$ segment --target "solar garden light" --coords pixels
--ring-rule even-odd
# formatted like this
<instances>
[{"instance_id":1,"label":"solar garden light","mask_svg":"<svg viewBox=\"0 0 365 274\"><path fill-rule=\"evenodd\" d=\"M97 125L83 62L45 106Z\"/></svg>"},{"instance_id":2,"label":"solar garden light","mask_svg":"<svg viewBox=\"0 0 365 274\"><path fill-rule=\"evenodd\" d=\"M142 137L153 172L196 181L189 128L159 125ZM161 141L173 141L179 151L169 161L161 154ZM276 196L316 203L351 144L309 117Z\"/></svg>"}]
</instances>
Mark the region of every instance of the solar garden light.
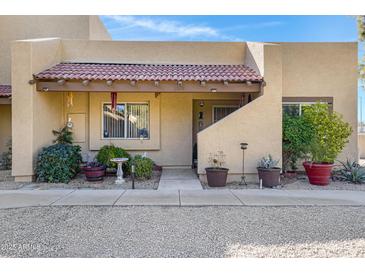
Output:
<instances>
[{"instance_id":1,"label":"solar garden light","mask_svg":"<svg viewBox=\"0 0 365 274\"><path fill-rule=\"evenodd\" d=\"M247 187L247 183L245 179L244 166L245 161L244 160L244 152L247 148L248 144L246 143L240 143L240 144L242 151L242 173L240 185L246 185Z\"/></svg>"},{"instance_id":2,"label":"solar garden light","mask_svg":"<svg viewBox=\"0 0 365 274\"><path fill-rule=\"evenodd\" d=\"M135 175L135 164L133 163L131 167L131 171L132 185L132 189L135 189L134 181Z\"/></svg>"}]
</instances>

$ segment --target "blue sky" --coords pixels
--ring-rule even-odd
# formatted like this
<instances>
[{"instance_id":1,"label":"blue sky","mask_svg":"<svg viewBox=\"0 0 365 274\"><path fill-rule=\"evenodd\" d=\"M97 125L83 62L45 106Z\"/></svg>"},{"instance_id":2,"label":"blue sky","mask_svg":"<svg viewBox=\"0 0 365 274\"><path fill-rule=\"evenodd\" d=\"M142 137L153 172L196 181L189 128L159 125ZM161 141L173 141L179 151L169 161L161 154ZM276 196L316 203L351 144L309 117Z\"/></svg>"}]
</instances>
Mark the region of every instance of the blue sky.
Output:
<instances>
[{"instance_id":1,"label":"blue sky","mask_svg":"<svg viewBox=\"0 0 365 274\"><path fill-rule=\"evenodd\" d=\"M357 28L355 16L119 16L115 16L101 16L101 18L114 40L135 40L188 41L254 41L277 42L336 42L357 41ZM364 113L363 121L365 118L365 93L359 88L359 96L362 97ZM363 45L359 45L359 57L363 54Z\"/></svg>"}]
</instances>

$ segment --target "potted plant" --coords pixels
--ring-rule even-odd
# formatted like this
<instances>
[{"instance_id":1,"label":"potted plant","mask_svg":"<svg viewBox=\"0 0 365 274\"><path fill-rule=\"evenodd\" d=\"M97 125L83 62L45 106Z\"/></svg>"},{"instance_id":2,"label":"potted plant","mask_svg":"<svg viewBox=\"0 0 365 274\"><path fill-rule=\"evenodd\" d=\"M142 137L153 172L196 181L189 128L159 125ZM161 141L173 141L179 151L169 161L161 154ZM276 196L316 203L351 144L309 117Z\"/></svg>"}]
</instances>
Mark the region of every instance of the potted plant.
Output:
<instances>
[{"instance_id":1,"label":"potted plant","mask_svg":"<svg viewBox=\"0 0 365 274\"><path fill-rule=\"evenodd\" d=\"M276 186L280 184L280 172L281 168L276 166L277 165L279 161L278 160L274 160L270 154L269 153L268 157L264 157L258 162L258 166L257 168L258 172L259 180L263 180L262 181L263 186L268 187L272 187Z\"/></svg>"},{"instance_id":2,"label":"potted plant","mask_svg":"<svg viewBox=\"0 0 365 274\"><path fill-rule=\"evenodd\" d=\"M218 151L218 152L214 154L210 154L208 159L209 163L212 166L205 168L207 176L208 185L211 187L224 187L226 184L228 171L229 169L228 168L224 168L223 166L225 162L224 160L225 156L223 152L224 151Z\"/></svg>"},{"instance_id":3,"label":"potted plant","mask_svg":"<svg viewBox=\"0 0 365 274\"><path fill-rule=\"evenodd\" d=\"M314 131L303 116L295 116L284 114L283 119L283 145L282 147L283 153L282 157L283 161L283 173L285 177L290 178L295 178L297 169L297 163L299 159L303 159L308 152L309 146L314 135Z\"/></svg>"},{"instance_id":4,"label":"potted plant","mask_svg":"<svg viewBox=\"0 0 365 274\"><path fill-rule=\"evenodd\" d=\"M88 182L89 181L100 181L104 179L106 167L102 163L96 162L89 162L83 167L83 171Z\"/></svg>"},{"instance_id":5,"label":"potted plant","mask_svg":"<svg viewBox=\"0 0 365 274\"><path fill-rule=\"evenodd\" d=\"M317 103L306 108L303 115L313 129L314 131L314 136L311 141L309 148L309 153L311 160L303 163L305 169L310 183L316 185L328 185L335 159L342 150L348 141L348 139L352 132L351 126L346 122L342 118L339 114L329 111L328 105L319 103Z\"/></svg>"}]
</instances>

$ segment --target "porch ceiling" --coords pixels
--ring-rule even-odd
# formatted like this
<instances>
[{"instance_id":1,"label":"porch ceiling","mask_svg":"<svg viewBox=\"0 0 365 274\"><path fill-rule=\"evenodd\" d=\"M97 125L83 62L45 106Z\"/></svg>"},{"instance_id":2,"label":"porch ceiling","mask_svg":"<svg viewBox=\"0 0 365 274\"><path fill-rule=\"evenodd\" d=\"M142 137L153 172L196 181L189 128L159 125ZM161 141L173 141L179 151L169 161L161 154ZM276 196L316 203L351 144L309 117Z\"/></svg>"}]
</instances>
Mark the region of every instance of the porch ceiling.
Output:
<instances>
[{"instance_id":1,"label":"porch ceiling","mask_svg":"<svg viewBox=\"0 0 365 274\"><path fill-rule=\"evenodd\" d=\"M120 64L98 63L60 63L33 76L37 83L37 90L42 91L109 91L134 92L138 91L143 92L208 92L212 91L225 92L254 92L259 91L263 78L252 69L244 65L189 65L167 64Z\"/></svg>"}]
</instances>

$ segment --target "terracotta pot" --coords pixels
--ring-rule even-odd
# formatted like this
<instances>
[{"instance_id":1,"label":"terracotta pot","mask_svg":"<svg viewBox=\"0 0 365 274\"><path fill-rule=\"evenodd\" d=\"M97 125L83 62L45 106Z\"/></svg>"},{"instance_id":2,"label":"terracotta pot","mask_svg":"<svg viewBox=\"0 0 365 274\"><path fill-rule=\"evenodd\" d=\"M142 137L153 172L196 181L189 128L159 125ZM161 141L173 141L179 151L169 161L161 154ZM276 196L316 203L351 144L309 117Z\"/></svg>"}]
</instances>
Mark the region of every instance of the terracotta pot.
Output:
<instances>
[{"instance_id":1,"label":"terracotta pot","mask_svg":"<svg viewBox=\"0 0 365 274\"><path fill-rule=\"evenodd\" d=\"M329 180L331 176L331 172L334 165L333 164L325 163L320 163L304 162L303 165L306 171L310 184L324 186L329 184Z\"/></svg>"},{"instance_id":2,"label":"terracotta pot","mask_svg":"<svg viewBox=\"0 0 365 274\"><path fill-rule=\"evenodd\" d=\"M280 168L274 167L276 168L267 168L269 169L263 168L257 168L258 172L259 180L261 179L264 187L272 187L276 186L280 184Z\"/></svg>"},{"instance_id":3,"label":"terracotta pot","mask_svg":"<svg viewBox=\"0 0 365 274\"><path fill-rule=\"evenodd\" d=\"M86 165L83 169L85 176L88 182L89 181L99 181L103 180L103 179L105 175L105 168L104 166L96 167L88 167Z\"/></svg>"},{"instance_id":4,"label":"terracotta pot","mask_svg":"<svg viewBox=\"0 0 365 274\"><path fill-rule=\"evenodd\" d=\"M225 168L221 168L209 167L210 168L205 168L207 176L208 185L211 187L224 187L226 184L227 177L228 171L230 169Z\"/></svg>"}]
</instances>

